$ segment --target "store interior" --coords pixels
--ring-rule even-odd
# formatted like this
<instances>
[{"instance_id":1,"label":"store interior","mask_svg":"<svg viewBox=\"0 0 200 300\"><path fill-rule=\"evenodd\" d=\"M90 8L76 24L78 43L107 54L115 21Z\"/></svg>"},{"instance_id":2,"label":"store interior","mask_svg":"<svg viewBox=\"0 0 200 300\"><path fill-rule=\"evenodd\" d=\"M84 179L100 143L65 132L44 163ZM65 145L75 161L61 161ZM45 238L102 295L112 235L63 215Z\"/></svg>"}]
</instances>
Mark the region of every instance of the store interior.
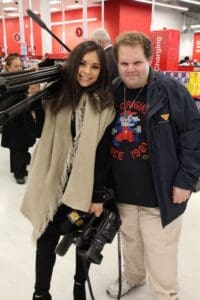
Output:
<instances>
[{"instance_id":1,"label":"store interior","mask_svg":"<svg viewBox=\"0 0 200 300\"><path fill-rule=\"evenodd\" d=\"M29 8L42 19L50 30L65 44L71 49L80 42L89 38L92 31L99 27L103 27L111 34L112 43L120 32L134 30L143 32L151 36L154 47L154 55L152 66L157 70L173 77L185 85L193 97L200 111L200 23L199 19L200 9L200 1L180 0L83 0L76 1L72 0L53 1L49 0L31 0L5 1L1 0L0 5L0 54L2 62L2 69L4 59L9 53L17 52L22 56L25 66L35 66L46 55L52 60L53 64L62 63L67 59L69 52L45 30L38 26L27 14L27 8ZM21 215L19 210L21 201L26 185L17 185L9 171L9 153L8 149L0 147L0 225L1 229L0 236L0 268L2 276L0 282L0 300L24 300L31 299L34 280L34 256L35 247L31 239L31 224ZM199 288L200 276L200 242L198 237L200 229L200 191L192 194L188 207L184 216L182 235L179 247L179 275L181 300L199 300L200 296ZM118 277L118 266L117 237L112 244L106 244L103 250L103 259L100 265L93 264L90 273L92 287L96 300L106 300L111 298L107 296L105 291L110 281ZM72 300L72 286L74 270L74 253L75 247L73 244L63 258L58 256L52 283L52 294L55 300ZM123 297L124 300L153 300L147 284ZM185 56L189 57L189 63L179 63ZM87 288L88 299L90 299L89 292ZM35 149L33 145L31 152Z\"/></svg>"},{"instance_id":2,"label":"store interior","mask_svg":"<svg viewBox=\"0 0 200 300\"><path fill-rule=\"evenodd\" d=\"M0 147L0 180L1 184L0 195L0 243L1 247L0 256L0 269L1 277L0 284L0 300L16 299L25 300L31 299L34 281L34 270L35 248L31 239L32 227L30 223L22 216L19 210L25 186L16 184L15 180L9 172L9 153L7 149ZM199 300L200 264L200 243L199 239L200 225L199 215L200 207L200 192L192 194L186 213L184 215L183 227L181 239L179 246L179 273L180 295L180 300ZM107 295L105 291L109 284L111 282L118 277L118 255L117 238L115 238L112 244L107 243L104 247L102 254L104 255L100 265L93 264L89 275L91 282L93 293L96 300L107 300L112 299ZM74 257L75 246L72 244L64 257L58 255L53 276L51 292L54 300L73 300L72 287L75 261ZM153 300L147 284L142 287L135 289L120 299L126 300ZM88 299L91 299L89 293L87 288Z\"/></svg>"}]
</instances>

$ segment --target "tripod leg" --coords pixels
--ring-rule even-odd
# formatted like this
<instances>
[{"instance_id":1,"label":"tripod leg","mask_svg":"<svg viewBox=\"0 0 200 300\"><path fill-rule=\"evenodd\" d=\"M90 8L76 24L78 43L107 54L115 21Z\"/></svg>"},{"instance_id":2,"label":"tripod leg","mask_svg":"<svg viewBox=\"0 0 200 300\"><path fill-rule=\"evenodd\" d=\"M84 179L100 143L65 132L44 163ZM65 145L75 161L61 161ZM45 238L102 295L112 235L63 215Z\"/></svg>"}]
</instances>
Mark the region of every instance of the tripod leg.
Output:
<instances>
[{"instance_id":1,"label":"tripod leg","mask_svg":"<svg viewBox=\"0 0 200 300\"><path fill-rule=\"evenodd\" d=\"M74 300L86 300L85 282L86 282L90 265L90 263L88 262L83 261L83 258L78 254L78 250L76 247L76 269L74 279L74 285L73 290Z\"/></svg>"}]
</instances>

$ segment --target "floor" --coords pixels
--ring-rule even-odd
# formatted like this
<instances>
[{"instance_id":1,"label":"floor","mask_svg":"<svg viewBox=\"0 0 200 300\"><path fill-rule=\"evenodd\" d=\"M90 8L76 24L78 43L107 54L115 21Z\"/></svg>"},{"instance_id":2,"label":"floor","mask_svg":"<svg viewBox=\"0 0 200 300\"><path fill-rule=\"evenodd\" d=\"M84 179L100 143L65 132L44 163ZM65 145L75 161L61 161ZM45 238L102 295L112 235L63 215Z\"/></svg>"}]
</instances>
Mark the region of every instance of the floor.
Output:
<instances>
[{"instance_id":1,"label":"floor","mask_svg":"<svg viewBox=\"0 0 200 300\"><path fill-rule=\"evenodd\" d=\"M34 246L31 241L31 226L27 220L20 214L19 209L20 204L24 191L25 185L17 185L9 172L9 156L8 150L0 147L0 229L0 270L1 274L0 285L0 300L31 300L34 281ZM179 269L181 300L200 300L199 284L200 280L200 192L192 195L188 208L185 214L182 237L180 244L179 257L180 258ZM106 244L103 251L103 259L101 265L92 265L90 276L93 292L95 296L95 300L107 300L111 298L106 295L105 290L109 282L117 277L117 245L116 238L112 244ZM74 245L72 245L64 257L57 257L57 261L52 282L52 290L53 300L72 300L72 286L74 267ZM125 300L152 300L148 286L148 284L135 290L122 298ZM88 294L88 300L92 298Z\"/></svg>"}]
</instances>

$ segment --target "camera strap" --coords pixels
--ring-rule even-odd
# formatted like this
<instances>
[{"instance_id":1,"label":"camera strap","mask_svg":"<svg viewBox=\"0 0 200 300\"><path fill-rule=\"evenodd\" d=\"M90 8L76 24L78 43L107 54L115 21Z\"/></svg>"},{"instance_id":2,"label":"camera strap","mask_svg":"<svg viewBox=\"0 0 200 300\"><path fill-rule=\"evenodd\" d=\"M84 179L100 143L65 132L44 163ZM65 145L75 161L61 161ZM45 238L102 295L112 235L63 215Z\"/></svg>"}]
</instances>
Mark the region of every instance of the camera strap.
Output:
<instances>
[{"instance_id":1,"label":"camera strap","mask_svg":"<svg viewBox=\"0 0 200 300\"><path fill-rule=\"evenodd\" d=\"M122 246L121 241L121 235L120 228L117 233L117 239L118 255L118 273L119 277L118 282L118 291L117 300L120 300L121 298L122 281L122 253L121 244Z\"/></svg>"}]
</instances>

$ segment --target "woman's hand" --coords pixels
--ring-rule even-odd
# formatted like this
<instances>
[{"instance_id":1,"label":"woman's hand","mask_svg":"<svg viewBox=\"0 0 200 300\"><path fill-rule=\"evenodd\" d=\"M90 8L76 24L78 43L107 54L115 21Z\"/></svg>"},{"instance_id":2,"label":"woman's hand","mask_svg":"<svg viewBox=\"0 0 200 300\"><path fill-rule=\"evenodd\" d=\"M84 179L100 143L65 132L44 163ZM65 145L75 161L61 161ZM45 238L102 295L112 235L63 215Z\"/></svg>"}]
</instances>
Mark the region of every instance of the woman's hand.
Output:
<instances>
[{"instance_id":1,"label":"woman's hand","mask_svg":"<svg viewBox=\"0 0 200 300\"><path fill-rule=\"evenodd\" d=\"M89 210L90 215L91 214L94 213L96 217L99 217L103 211L103 203L91 203Z\"/></svg>"}]
</instances>

